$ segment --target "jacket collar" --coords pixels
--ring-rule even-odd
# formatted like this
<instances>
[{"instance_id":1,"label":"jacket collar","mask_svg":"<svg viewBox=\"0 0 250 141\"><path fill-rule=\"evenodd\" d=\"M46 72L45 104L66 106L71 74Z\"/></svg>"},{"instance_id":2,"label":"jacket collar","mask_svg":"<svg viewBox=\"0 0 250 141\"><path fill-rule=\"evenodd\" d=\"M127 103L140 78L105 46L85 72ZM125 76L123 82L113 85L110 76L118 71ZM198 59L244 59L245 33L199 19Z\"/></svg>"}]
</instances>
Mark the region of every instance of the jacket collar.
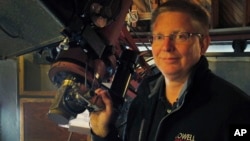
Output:
<instances>
[{"instance_id":1,"label":"jacket collar","mask_svg":"<svg viewBox=\"0 0 250 141\"><path fill-rule=\"evenodd\" d=\"M149 87L151 91L150 90L150 95L149 93L148 98L150 98L155 95L158 94L159 90L163 83L165 83L164 80L164 78L162 74L156 81L152 81L149 83Z\"/></svg>"},{"instance_id":2,"label":"jacket collar","mask_svg":"<svg viewBox=\"0 0 250 141\"><path fill-rule=\"evenodd\" d=\"M201 57L198 63L194 66L192 71L187 82L186 81L186 85L184 91L189 89L192 84L193 86L194 81L198 81L197 80L198 79L202 79L202 75L206 72L209 71L208 66L208 62L205 56L201 56ZM164 81L164 77L163 75L159 75L161 76L159 77L154 81L149 82L149 86L150 94L148 96L148 98L154 97L153 96L158 94L159 90L163 83L165 83ZM193 79L197 79L195 80Z\"/></svg>"}]
</instances>

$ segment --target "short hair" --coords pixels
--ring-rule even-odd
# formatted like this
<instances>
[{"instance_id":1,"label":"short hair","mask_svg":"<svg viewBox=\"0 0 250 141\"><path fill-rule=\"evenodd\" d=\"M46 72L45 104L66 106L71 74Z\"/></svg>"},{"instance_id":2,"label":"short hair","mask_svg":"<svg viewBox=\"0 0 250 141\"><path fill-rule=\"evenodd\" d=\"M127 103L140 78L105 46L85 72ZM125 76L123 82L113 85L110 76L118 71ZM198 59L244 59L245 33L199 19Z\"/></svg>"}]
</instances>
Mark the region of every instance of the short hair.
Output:
<instances>
[{"instance_id":1,"label":"short hair","mask_svg":"<svg viewBox=\"0 0 250 141\"><path fill-rule=\"evenodd\" d=\"M160 5L153 11L151 21L151 29L154 24L156 19L161 13L169 11L176 12L181 12L189 14L192 18L200 23L204 30L207 34L210 27L210 16L208 12L205 8L200 5L196 3L192 0L168 0L168 1Z\"/></svg>"}]
</instances>

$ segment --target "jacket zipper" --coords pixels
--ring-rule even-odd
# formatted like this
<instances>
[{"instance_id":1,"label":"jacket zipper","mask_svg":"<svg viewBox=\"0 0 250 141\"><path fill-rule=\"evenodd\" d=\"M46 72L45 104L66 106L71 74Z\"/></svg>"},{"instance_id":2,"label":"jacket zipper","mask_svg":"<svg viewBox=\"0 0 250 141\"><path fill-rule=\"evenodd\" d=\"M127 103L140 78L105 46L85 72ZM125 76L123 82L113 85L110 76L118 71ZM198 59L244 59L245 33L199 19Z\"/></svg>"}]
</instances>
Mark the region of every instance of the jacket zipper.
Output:
<instances>
[{"instance_id":1,"label":"jacket zipper","mask_svg":"<svg viewBox=\"0 0 250 141\"><path fill-rule=\"evenodd\" d=\"M156 140L158 137L160 128L163 121L171 115L179 110L183 105L185 100L186 92L185 93L183 96L183 100L181 104L182 105L180 105L175 109L167 115L161 119L160 123L159 124L157 129L156 134L154 141L156 141Z\"/></svg>"},{"instance_id":2,"label":"jacket zipper","mask_svg":"<svg viewBox=\"0 0 250 141\"><path fill-rule=\"evenodd\" d=\"M139 134L138 141L141 141L142 137L143 128L144 128L145 119L143 119L141 123Z\"/></svg>"}]
</instances>

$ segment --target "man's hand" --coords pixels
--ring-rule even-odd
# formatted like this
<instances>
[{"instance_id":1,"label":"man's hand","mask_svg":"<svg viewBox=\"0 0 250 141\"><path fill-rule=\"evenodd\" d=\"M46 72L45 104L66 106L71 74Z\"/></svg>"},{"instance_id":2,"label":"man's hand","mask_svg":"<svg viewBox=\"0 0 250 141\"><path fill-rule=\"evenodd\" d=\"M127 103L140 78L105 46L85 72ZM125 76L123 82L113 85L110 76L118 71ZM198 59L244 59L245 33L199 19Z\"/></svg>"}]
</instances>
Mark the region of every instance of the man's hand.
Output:
<instances>
[{"instance_id":1,"label":"man's hand","mask_svg":"<svg viewBox=\"0 0 250 141\"><path fill-rule=\"evenodd\" d=\"M95 134L100 137L106 137L108 135L109 131L109 126L112 114L113 109L112 105L112 101L110 96L108 92L109 91L104 90L100 88L96 89L95 92L97 95L97 96L101 98L105 106L103 110L95 112L91 112L90 115L90 125L93 132Z\"/></svg>"}]
</instances>

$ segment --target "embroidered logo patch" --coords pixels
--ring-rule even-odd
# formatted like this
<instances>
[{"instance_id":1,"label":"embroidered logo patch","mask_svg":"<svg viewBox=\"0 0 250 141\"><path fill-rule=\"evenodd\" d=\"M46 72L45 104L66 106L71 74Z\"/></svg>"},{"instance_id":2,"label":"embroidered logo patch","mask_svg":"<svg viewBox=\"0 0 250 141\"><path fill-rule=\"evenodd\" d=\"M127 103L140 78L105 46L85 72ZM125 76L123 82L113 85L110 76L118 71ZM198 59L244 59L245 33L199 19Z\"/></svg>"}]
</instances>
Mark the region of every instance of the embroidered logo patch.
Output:
<instances>
[{"instance_id":1,"label":"embroidered logo patch","mask_svg":"<svg viewBox=\"0 0 250 141\"><path fill-rule=\"evenodd\" d=\"M187 133L179 133L175 138L175 140L173 141L195 141L195 135L194 135Z\"/></svg>"}]
</instances>

